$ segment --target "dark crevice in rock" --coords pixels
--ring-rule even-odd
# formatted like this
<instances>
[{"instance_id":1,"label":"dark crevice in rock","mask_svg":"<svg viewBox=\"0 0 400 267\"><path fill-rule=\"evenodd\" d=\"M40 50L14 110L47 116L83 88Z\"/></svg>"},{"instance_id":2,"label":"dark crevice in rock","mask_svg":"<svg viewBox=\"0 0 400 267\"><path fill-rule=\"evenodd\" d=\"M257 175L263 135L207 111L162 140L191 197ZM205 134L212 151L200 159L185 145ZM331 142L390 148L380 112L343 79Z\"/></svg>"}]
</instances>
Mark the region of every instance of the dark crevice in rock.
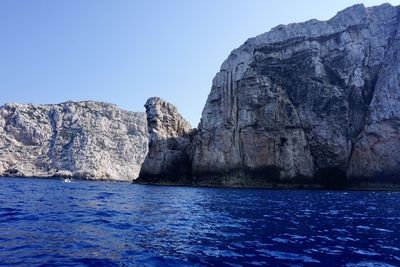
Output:
<instances>
[{"instance_id":1,"label":"dark crevice in rock","mask_svg":"<svg viewBox=\"0 0 400 267\"><path fill-rule=\"evenodd\" d=\"M52 165L56 165L54 161L55 157L54 152L55 154L55 146L58 133L57 127L57 123L55 118L54 117L57 111L54 108L50 110L48 114L51 127L52 131L52 135L49 142L49 151L48 149L49 158L50 158L52 162L53 160Z\"/></svg>"}]
</instances>

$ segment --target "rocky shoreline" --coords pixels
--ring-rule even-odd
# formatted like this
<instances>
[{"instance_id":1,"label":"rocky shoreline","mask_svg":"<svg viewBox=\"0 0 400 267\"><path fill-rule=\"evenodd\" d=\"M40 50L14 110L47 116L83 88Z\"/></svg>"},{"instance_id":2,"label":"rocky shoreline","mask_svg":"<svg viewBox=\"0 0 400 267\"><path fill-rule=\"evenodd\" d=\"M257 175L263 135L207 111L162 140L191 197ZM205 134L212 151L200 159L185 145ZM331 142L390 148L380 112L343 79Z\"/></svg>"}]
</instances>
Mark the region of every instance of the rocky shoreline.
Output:
<instances>
[{"instance_id":1,"label":"rocky shoreline","mask_svg":"<svg viewBox=\"0 0 400 267\"><path fill-rule=\"evenodd\" d=\"M116 180L147 184L232 187L364 189L398 189L400 184L400 46L400 7L386 4L367 8L362 5L355 5L340 12L328 21L311 20L306 22L277 26L270 31L248 40L230 54L215 77L198 128L193 128L179 113L175 106L157 97L150 98L145 105L146 113L124 111L111 104L88 101L84 102L68 102L55 105L31 105L9 104L0 107L0 176L63 176L99 180Z\"/></svg>"}]
</instances>

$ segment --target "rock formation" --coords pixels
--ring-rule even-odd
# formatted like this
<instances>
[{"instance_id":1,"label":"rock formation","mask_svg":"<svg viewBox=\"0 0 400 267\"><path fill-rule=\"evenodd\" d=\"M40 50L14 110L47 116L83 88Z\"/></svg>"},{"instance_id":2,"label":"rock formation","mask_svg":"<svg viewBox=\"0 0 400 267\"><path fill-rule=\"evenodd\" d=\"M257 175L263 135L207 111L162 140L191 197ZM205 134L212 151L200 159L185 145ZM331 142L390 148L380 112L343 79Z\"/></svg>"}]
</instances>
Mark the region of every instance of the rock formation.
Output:
<instances>
[{"instance_id":1,"label":"rock formation","mask_svg":"<svg viewBox=\"0 0 400 267\"><path fill-rule=\"evenodd\" d=\"M0 175L45 177L54 176L69 176L92 179L106 179L126 181L131 181L137 177L147 152L148 143L146 119L145 114L125 111L118 108L114 105L89 101L87 102L68 102L56 105L36 105L6 104L0 108Z\"/></svg>"},{"instance_id":2,"label":"rock formation","mask_svg":"<svg viewBox=\"0 0 400 267\"><path fill-rule=\"evenodd\" d=\"M123 111L110 104L90 102L69 102L57 105L28 105L8 104L0 108L0 174L19 176L71 176L98 179L133 180L140 173L140 182L183 183L195 185L260 186L271 184L320 184L334 186L345 184L400 183L400 8L385 4L377 7L366 8L362 5L356 5L340 12L328 21L311 20L307 22L279 26L266 33L250 39L231 53L215 77L197 130L193 130L172 105L158 98L151 98L146 102L147 124L145 114Z\"/></svg>"},{"instance_id":3,"label":"rock formation","mask_svg":"<svg viewBox=\"0 0 400 267\"><path fill-rule=\"evenodd\" d=\"M192 169L199 183L204 179L220 179L206 182L226 185L257 184L272 182L295 183L317 182L337 184L347 180L360 182L381 181L392 181L400 176L400 36L399 7L386 4L376 7L366 8L362 5L356 5L340 12L328 21L311 20L307 22L279 26L264 34L249 39L240 47L232 52L214 79L202 116L197 135L192 145L193 155Z\"/></svg>"},{"instance_id":4,"label":"rock formation","mask_svg":"<svg viewBox=\"0 0 400 267\"><path fill-rule=\"evenodd\" d=\"M190 143L191 131L191 126L178 112L175 106L157 97L151 97L145 104L149 137L149 151L141 170L139 180L148 182L152 181L155 182L171 180L176 181L180 179L184 179L190 176L190 160L187 151Z\"/></svg>"}]
</instances>

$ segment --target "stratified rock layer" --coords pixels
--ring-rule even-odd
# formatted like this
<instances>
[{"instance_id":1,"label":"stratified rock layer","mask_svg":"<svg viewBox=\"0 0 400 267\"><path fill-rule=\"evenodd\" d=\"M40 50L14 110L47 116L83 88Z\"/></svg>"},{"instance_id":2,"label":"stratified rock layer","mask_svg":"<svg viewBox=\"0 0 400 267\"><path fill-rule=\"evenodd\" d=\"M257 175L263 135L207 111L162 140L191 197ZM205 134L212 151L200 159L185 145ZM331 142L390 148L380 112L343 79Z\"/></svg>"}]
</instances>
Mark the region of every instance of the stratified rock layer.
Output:
<instances>
[{"instance_id":1,"label":"stratified rock layer","mask_svg":"<svg viewBox=\"0 0 400 267\"><path fill-rule=\"evenodd\" d=\"M36 105L6 104L0 108L0 175L45 177L52 176L69 176L93 179L106 179L126 181L130 181L137 178L142 163L147 152L148 143L146 117L144 113L129 112L119 109L114 105L89 101L87 102L68 102L56 105Z\"/></svg>"},{"instance_id":2,"label":"stratified rock layer","mask_svg":"<svg viewBox=\"0 0 400 267\"><path fill-rule=\"evenodd\" d=\"M240 47L232 52L213 81L211 92L203 111L198 133L193 144L193 174L201 181L200 177L212 177L212 173L226 178L219 182L226 185L275 181L293 183L310 181L336 184L340 183L340 177L348 177L352 181L398 181L400 170L400 42L399 8L385 4L377 7L366 8L362 5L357 5L340 12L333 18L327 21L312 20L304 23L277 26L269 32L248 40Z\"/></svg>"},{"instance_id":3,"label":"stratified rock layer","mask_svg":"<svg viewBox=\"0 0 400 267\"><path fill-rule=\"evenodd\" d=\"M139 180L148 182L152 181L157 182L161 180L169 180L176 181L180 179L189 177L191 175L190 170L190 160L187 152L190 142L191 125L179 114L175 106L157 97L149 98L145 105L146 110L149 136L149 152L142 166Z\"/></svg>"}]
</instances>

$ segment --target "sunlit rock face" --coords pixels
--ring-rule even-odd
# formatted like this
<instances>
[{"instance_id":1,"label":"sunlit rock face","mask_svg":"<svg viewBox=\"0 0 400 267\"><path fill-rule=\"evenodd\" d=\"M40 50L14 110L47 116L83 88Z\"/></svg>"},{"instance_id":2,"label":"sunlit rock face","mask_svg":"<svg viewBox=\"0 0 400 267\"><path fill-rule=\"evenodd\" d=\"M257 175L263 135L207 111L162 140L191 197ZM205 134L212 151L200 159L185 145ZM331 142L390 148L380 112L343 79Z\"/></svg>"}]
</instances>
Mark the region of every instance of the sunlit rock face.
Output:
<instances>
[{"instance_id":1,"label":"sunlit rock face","mask_svg":"<svg viewBox=\"0 0 400 267\"><path fill-rule=\"evenodd\" d=\"M395 179L400 173L400 55L399 8L386 4L366 9L363 5L356 5L340 12L328 21L311 20L306 22L279 26L266 33L250 39L231 53L215 77L202 116L197 135L192 145L193 175L199 177L208 177L212 174L225 175L222 184L249 183L258 178L281 182L317 181L337 183L342 176L350 180L359 179L363 181Z\"/></svg>"},{"instance_id":2,"label":"sunlit rock face","mask_svg":"<svg viewBox=\"0 0 400 267\"><path fill-rule=\"evenodd\" d=\"M142 166L139 180L148 182L152 181L157 182L161 180L167 180L176 181L182 178L186 178L190 176L190 159L187 150L191 140L191 132L192 128L189 122L184 119L178 112L176 107L160 98L156 97L149 98L145 105L146 110L149 135L149 152Z\"/></svg>"},{"instance_id":3,"label":"sunlit rock face","mask_svg":"<svg viewBox=\"0 0 400 267\"><path fill-rule=\"evenodd\" d=\"M6 104L0 108L0 175L45 177L54 176L68 176L99 180L105 179L125 181L131 181L137 178L143 161L147 152L148 140L146 117L145 113L124 111L111 104L88 101L84 102L70 102L54 105L38 105Z\"/></svg>"},{"instance_id":4,"label":"sunlit rock face","mask_svg":"<svg viewBox=\"0 0 400 267\"><path fill-rule=\"evenodd\" d=\"M230 54L215 77L198 128L194 130L173 105L157 97L151 98L146 103L146 113L124 111L111 104L92 102L68 102L56 105L31 105L9 104L0 107L0 175L49 177L60 176L131 181L139 177L144 182L229 186L257 186L271 183L336 185L351 183L399 183L400 169L400 8L385 4L377 7L366 8L362 5L356 5L340 12L328 21L311 20L306 22L275 27L271 31L250 39Z\"/></svg>"}]
</instances>

